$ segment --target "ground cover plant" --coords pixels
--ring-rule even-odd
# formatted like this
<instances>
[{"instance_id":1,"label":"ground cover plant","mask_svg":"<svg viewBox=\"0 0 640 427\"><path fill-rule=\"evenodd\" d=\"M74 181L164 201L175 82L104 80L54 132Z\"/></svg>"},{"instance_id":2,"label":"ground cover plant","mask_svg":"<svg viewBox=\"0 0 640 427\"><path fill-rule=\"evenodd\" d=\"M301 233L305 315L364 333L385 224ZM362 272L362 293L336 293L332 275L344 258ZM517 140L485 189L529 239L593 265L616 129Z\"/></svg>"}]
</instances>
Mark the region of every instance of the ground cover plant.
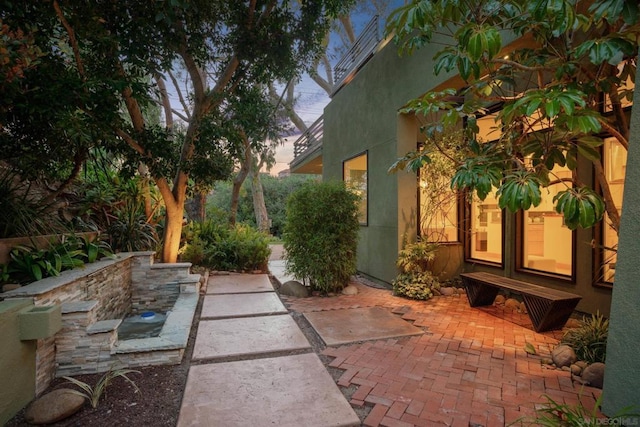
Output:
<instances>
[{"instance_id":1,"label":"ground cover plant","mask_svg":"<svg viewBox=\"0 0 640 427\"><path fill-rule=\"evenodd\" d=\"M416 242L406 244L404 248L400 251L396 264L401 272L392 282L393 290L395 295L402 296L413 299L422 300L427 300L434 296L434 290L439 289L440 283L429 269L429 263L434 259L438 245L418 239Z\"/></svg>"}]
</instances>

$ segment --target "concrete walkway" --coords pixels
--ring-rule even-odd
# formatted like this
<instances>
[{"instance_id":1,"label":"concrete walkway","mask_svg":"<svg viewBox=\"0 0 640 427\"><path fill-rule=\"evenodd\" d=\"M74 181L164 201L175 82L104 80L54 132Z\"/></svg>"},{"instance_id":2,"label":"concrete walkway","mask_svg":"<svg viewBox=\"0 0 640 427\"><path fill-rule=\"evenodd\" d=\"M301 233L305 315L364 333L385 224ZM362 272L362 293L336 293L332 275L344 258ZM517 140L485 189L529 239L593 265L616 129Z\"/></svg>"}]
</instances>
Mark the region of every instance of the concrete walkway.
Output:
<instances>
[{"instance_id":1,"label":"concrete walkway","mask_svg":"<svg viewBox=\"0 0 640 427\"><path fill-rule=\"evenodd\" d=\"M178 422L178 427L195 426L245 427L250 426L358 426L361 422L316 354L312 352L311 345L276 294L267 275L232 275L210 276L205 296Z\"/></svg>"}]
</instances>

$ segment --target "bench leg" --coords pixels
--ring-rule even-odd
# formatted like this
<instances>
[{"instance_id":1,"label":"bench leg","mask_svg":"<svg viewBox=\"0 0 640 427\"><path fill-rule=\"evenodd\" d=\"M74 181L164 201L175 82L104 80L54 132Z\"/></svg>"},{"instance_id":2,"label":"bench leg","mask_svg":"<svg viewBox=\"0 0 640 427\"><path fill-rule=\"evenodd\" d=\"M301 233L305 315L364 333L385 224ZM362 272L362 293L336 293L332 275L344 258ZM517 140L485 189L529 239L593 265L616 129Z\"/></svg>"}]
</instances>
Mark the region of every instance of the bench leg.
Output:
<instances>
[{"instance_id":1,"label":"bench leg","mask_svg":"<svg viewBox=\"0 0 640 427\"><path fill-rule=\"evenodd\" d=\"M566 323L581 298L558 301L552 301L525 294L523 294L523 299L533 325L536 332L542 332L550 330L561 329Z\"/></svg>"},{"instance_id":2,"label":"bench leg","mask_svg":"<svg viewBox=\"0 0 640 427\"><path fill-rule=\"evenodd\" d=\"M497 295L499 288L477 281L464 278L463 283L465 287L467 296L471 307L485 306L493 304Z\"/></svg>"}]
</instances>

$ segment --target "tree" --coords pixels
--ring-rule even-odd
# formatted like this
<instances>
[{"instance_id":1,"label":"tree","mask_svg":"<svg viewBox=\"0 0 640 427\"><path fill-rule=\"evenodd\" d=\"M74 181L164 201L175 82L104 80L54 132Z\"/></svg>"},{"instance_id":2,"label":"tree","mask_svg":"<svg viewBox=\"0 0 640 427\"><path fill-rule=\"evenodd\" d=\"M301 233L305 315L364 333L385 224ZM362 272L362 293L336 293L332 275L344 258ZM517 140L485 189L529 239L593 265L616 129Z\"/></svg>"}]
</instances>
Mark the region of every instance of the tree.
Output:
<instances>
[{"instance_id":1,"label":"tree","mask_svg":"<svg viewBox=\"0 0 640 427\"><path fill-rule=\"evenodd\" d=\"M53 98L64 89L80 98L82 102L71 103L79 116L107 134L114 135L112 149L124 155L132 167L145 163L164 200L166 211L162 255L163 262L174 262L177 258L188 186L191 178L195 181L207 182L218 176L228 157L228 147L220 144L224 136L217 124L226 100L244 83L265 84L276 79L289 79L314 58L329 22L349 4L336 0L320 0L298 4L275 1L226 2L209 0L157 2L132 0L118 3L93 1L65 3L53 0L41 2L2 2L2 17L17 29L35 21L41 36L37 45L48 55L43 59L62 68L67 75L75 76L76 84L65 87L39 88L41 94L50 89L57 89L48 93ZM144 106L154 102L154 91L163 92L162 80L175 68L183 69L189 85L189 118L184 136L173 132L171 116L177 111L165 104L165 125L153 126L145 121ZM121 105L125 106L127 121L118 113Z\"/></svg>"},{"instance_id":2,"label":"tree","mask_svg":"<svg viewBox=\"0 0 640 427\"><path fill-rule=\"evenodd\" d=\"M423 129L430 136L466 121L467 144L462 148L468 157L458 164L450 185L455 189L475 191L482 200L496 187L500 207L514 211L539 205L541 198L540 189L563 180L555 176L552 170L556 165L565 166L574 172L565 189L554 198L556 211L564 215L565 224L570 228L589 227L601 220L606 210L612 229L618 230L620 217L611 195L598 149L603 143L603 133L614 136L622 147L627 148L629 135L628 114L623 107L623 100L631 100L636 69L640 31L638 6L636 2L601 0L586 2L574 0L451 0L429 1L415 0L393 11L386 30L393 33L403 52L411 52L438 38L438 42L451 42L435 54L434 73L456 71L464 81L463 87L430 92L410 102L403 111L424 115L431 120ZM483 145L477 138L478 131L477 120L492 106L500 106L495 122L502 132L498 142ZM578 180L575 173L579 155L592 162L600 192ZM411 152L393 167L408 166L414 170L429 162L431 152ZM514 35L521 41L517 46L508 46L503 39L506 33ZM611 107L612 115L603 114L605 102Z\"/></svg>"}]
</instances>

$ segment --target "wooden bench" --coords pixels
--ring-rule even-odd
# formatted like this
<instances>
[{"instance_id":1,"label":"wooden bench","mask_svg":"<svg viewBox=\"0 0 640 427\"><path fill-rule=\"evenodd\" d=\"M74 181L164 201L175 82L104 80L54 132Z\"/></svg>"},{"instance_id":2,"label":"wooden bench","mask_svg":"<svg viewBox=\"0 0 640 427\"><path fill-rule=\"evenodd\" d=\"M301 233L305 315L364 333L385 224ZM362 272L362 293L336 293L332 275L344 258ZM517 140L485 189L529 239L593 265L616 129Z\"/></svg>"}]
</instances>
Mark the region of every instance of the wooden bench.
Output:
<instances>
[{"instance_id":1,"label":"wooden bench","mask_svg":"<svg viewBox=\"0 0 640 427\"><path fill-rule=\"evenodd\" d=\"M582 296L567 292L553 289L483 272L460 273L468 298L471 307L487 306L493 303L500 288L521 294L528 313L536 332L540 332L557 329L561 329L569 318Z\"/></svg>"}]
</instances>

